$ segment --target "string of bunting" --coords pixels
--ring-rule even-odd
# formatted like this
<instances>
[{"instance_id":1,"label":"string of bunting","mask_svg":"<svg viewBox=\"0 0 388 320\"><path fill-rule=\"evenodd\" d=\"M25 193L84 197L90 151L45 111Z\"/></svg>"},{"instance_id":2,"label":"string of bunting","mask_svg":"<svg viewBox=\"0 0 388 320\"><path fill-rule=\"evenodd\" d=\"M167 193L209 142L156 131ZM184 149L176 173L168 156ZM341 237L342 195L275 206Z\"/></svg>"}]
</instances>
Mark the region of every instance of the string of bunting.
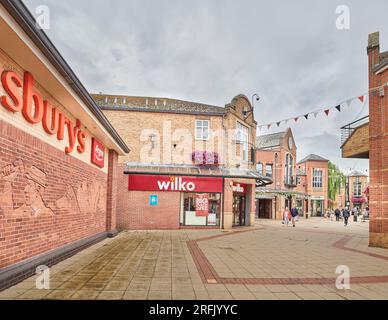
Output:
<instances>
[{"instance_id":1,"label":"string of bunting","mask_svg":"<svg viewBox=\"0 0 388 320\"><path fill-rule=\"evenodd\" d=\"M386 83L381 86L372 88L367 92L361 95L347 99L332 107L318 109L310 112L293 117L273 122L266 124L260 124L258 127L260 131L264 128L269 129L275 125L278 127L283 123L287 124L289 121L293 121L296 123L301 119L309 120L312 115L315 119L320 113L324 113L328 117L332 110L336 110L340 112L346 107L350 107L353 101L357 101L363 105L365 104L367 96L370 92L374 97L379 90L383 90L384 87L388 86L388 83Z\"/></svg>"}]
</instances>

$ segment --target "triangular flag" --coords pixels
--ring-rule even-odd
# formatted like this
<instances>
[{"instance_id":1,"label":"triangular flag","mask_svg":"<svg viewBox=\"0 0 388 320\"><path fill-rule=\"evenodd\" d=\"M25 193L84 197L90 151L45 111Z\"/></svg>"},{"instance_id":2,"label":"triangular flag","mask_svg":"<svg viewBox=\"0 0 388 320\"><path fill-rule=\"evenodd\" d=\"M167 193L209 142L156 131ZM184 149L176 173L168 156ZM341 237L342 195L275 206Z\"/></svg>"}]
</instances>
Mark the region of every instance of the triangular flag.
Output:
<instances>
[{"instance_id":1,"label":"triangular flag","mask_svg":"<svg viewBox=\"0 0 388 320\"><path fill-rule=\"evenodd\" d=\"M286 125L287 124L289 120L288 118L287 120L285 120Z\"/></svg>"},{"instance_id":2,"label":"triangular flag","mask_svg":"<svg viewBox=\"0 0 388 320\"><path fill-rule=\"evenodd\" d=\"M318 112L314 112L314 117L316 118L318 114Z\"/></svg>"},{"instance_id":3,"label":"triangular flag","mask_svg":"<svg viewBox=\"0 0 388 320\"><path fill-rule=\"evenodd\" d=\"M341 111L341 106L339 105L335 107L340 113Z\"/></svg>"},{"instance_id":4,"label":"triangular flag","mask_svg":"<svg viewBox=\"0 0 388 320\"><path fill-rule=\"evenodd\" d=\"M364 100L364 96L363 95L357 98L360 100L363 104Z\"/></svg>"},{"instance_id":5,"label":"triangular flag","mask_svg":"<svg viewBox=\"0 0 388 320\"><path fill-rule=\"evenodd\" d=\"M327 110L324 110L325 113L328 117L330 110L330 109L325 109Z\"/></svg>"},{"instance_id":6,"label":"triangular flag","mask_svg":"<svg viewBox=\"0 0 388 320\"><path fill-rule=\"evenodd\" d=\"M377 94L377 90L372 90L372 95L374 98Z\"/></svg>"},{"instance_id":7,"label":"triangular flag","mask_svg":"<svg viewBox=\"0 0 388 320\"><path fill-rule=\"evenodd\" d=\"M299 118L300 117L296 117L295 119L294 117L294 121L297 122Z\"/></svg>"},{"instance_id":8,"label":"triangular flag","mask_svg":"<svg viewBox=\"0 0 388 320\"><path fill-rule=\"evenodd\" d=\"M345 103L347 107L350 107L351 105L352 99L348 99Z\"/></svg>"},{"instance_id":9,"label":"triangular flag","mask_svg":"<svg viewBox=\"0 0 388 320\"><path fill-rule=\"evenodd\" d=\"M305 114L304 116L306 120L308 120L309 114Z\"/></svg>"},{"instance_id":10,"label":"triangular flag","mask_svg":"<svg viewBox=\"0 0 388 320\"><path fill-rule=\"evenodd\" d=\"M268 124L267 127L269 130L271 128L272 124Z\"/></svg>"},{"instance_id":11,"label":"triangular flag","mask_svg":"<svg viewBox=\"0 0 388 320\"><path fill-rule=\"evenodd\" d=\"M277 123L277 127L279 127L281 122L277 122L276 125Z\"/></svg>"}]
</instances>

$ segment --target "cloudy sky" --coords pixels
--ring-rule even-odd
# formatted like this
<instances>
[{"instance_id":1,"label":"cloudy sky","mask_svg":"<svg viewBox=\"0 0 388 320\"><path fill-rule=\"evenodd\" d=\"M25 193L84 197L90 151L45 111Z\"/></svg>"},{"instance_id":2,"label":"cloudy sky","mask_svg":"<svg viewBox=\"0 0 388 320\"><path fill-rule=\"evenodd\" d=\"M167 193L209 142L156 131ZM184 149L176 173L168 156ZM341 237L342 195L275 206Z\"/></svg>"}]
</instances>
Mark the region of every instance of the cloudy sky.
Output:
<instances>
[{"instance_id":1,"label":"cloudy sky","mask_svg":"<svg viewBox=\"0 0 388 320\"><path fill-rule=\"evenodd\" d=\"M155 96L181 99L223 106L240 92L250 97L257 92L261 98L255 105L255 117L259 124L266 124L326 107L334 106L340 102L368 91L366 46L368 33L380 31L381 50L388 50L388 25L386 15L388 11L388 0L356 1L322 1L300 0L289 1L223 0L70 0L66 1L48 0L24 0L33 14L39 5L47 5L50 10L50 29L46 32L88 90L94 93L100 92L114 94ZM298 149L298 160L311 153L318 154L331 160L345 170L352 168L364 170L369 166L366 160L341 160L340 143L340 127L368 113L368 107L355 103L351 107L340 113L334 112L328 117L323 114L308 121L303 119L288 124L293 130ZM340 30L336 29L336 7L343 4L350 8L350 30ZM286 125L268 130L262 130L262 134L286 129Z\"/></svg>"}]
</instances>

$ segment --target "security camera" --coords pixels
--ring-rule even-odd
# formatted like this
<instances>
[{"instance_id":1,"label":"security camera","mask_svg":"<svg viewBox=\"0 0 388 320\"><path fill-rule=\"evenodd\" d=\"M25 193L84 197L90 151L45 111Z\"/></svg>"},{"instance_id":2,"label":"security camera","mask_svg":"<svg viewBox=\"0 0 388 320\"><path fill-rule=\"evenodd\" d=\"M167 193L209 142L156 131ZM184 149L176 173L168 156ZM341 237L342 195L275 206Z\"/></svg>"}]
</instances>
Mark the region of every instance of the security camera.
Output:
<instances>
[{"instance_id":1,"label":"security camera","mask_svg":"<svg viewBox=\"0 0 388 320\"><path fill-rule=\"evenodd\" d=\"M256 101L259 101L260 99L260 97L258 95L256 98Z\"/></svg>"}]
</instances>

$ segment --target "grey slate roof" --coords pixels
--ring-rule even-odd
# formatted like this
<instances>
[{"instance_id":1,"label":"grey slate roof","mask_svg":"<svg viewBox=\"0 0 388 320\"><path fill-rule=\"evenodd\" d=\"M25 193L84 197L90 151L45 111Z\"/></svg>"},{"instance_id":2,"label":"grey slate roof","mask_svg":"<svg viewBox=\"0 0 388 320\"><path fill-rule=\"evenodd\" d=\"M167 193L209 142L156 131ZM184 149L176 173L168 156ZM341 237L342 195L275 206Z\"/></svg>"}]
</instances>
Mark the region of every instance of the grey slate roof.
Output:
<instances>
[{"instance_id":1,"label":"grey slate roof","mask_svg":"<svg viewBox=\"0 0 388 320\"><path fill-rule=\"evenodd\" d=\"M256 137L256 148L258 149L262 149L279 146L281 141L281 139L283 139L286 133L286 131L284 132L280 132L271 134L263 135Z\"/></svg>"},{"instance_id":2,"label":"grey slate roof","mask_svg":"<svg viewBox=\"0 0 388 320\"><path fill-rule=\"evenodd\" d=\"M298 162L299 163L297 164L302 163L309 161L329 161L329 160L322 157L318 155L312 154L309 155Z\"/></svg>"},{"instance_id":3,"label":"grey slate roof","mask_svg":"<svg viewBox=\"0 0 388 320\"><path fill-rule=\"evenodd\" d=\"M373 70L376 72L383 68L384 67L388 65L388 51L381 53L380 54L380 63L374 66Z\"/></svg>"},{"instance_id":4,"label":"grey slate roof","mask_svg":"<svg viewBox=\"0 0 388 320\"><path fill-rule=\"evenodd\" d=\"M123 110L153 112L160 112L196 114L208 114L223 115L225 112L225 108L217 106L181 100L176 99L152 97L117 96L94 94L92 94L92 96L100 108L104 110Z\"/></svg>"},{"instance_id":5,"label":"grey slate roof","mask_svg":"<svg viewBox=\"0 0 388 320\"><path fill-rule=\"evenodd\" d=\"M350 172L347 176L352 177L367 177L367 175L366 174L356 170L354 170Z\"/></svg>"}]
</instances>

